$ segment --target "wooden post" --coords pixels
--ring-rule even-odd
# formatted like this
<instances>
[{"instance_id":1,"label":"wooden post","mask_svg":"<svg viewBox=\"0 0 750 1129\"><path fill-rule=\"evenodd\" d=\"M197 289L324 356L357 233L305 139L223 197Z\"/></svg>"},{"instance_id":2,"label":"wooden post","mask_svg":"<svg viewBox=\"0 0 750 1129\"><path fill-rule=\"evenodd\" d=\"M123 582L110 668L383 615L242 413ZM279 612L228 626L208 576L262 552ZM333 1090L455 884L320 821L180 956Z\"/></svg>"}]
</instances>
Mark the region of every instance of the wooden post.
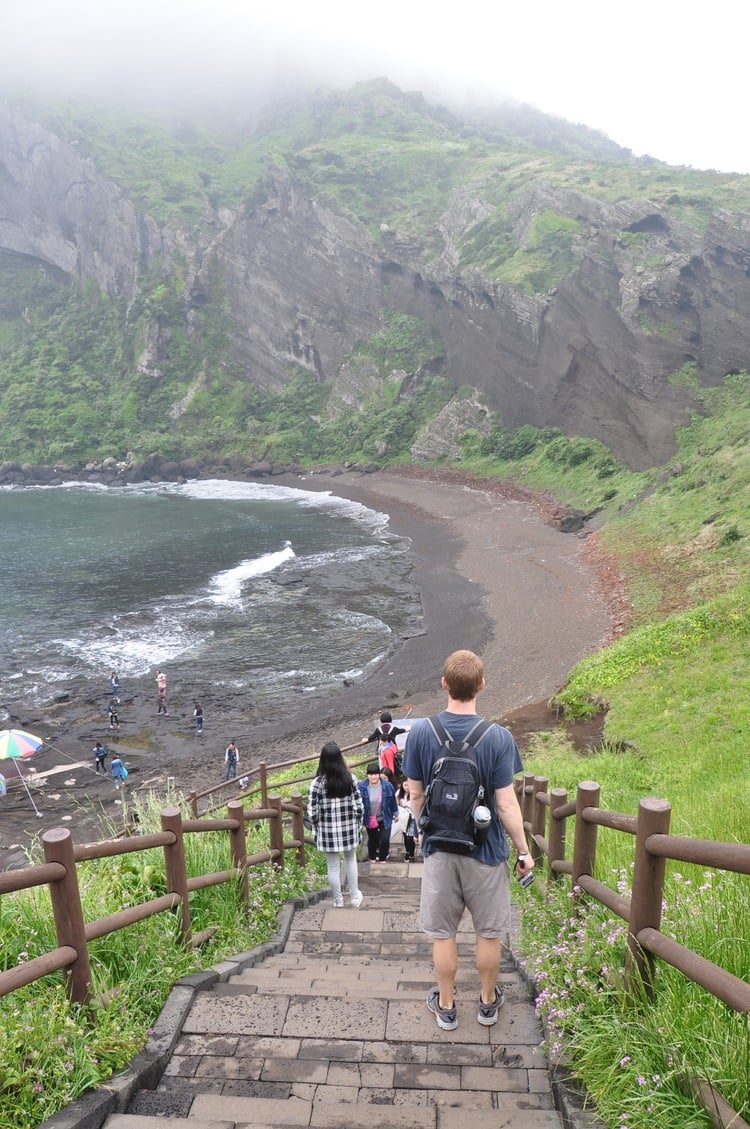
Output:
<instances>
[{"instance_id":1,"label":"wooden post","mask_svg":"<svg viewBox=\"0 0 750 1129\"><path fill-rule=\"evenodd\" d=\"M527 830L530 828L534 801L533 790L534 775L531 773L524 773L521 800L521 806L524 823Z\"/></svg>"},{"instance_id":2,"label":"wooden post","mask_svg":"<svg viewBox=\"0 0 750 1129\"><path fill-rule=\"evenodd\" d=\"M600 787L597 782L585 781L579 783L577 791L572 874L572 884L576 885L581 874L588 874L594 876L596 853L597 825L585 822L582 812L587 807L599 807Z\"/></svg>"},{"instance_id":3,"label":"wooden post","mask_svg":"<svg viewBox=\"0 0 750 1129\"><path fill-rule=\"evenodd\" d=\"M292 802L300 809L292 815L292 834L293 838L299 841L300 845L297 849L297 860L300 867L304 867L305 863L305 844L304 839L305 829L303 821L303 815L305 808L303 796L299 793L295 793L290 797Z\"/></svg>"},{"instance_id":4,"label":"wooden post","mask_svg":"<svg viewBox=\"0 0 750 1129\"><path fill-rule=\"evenodd\" d=\"M552 881L558 881L564 876L559 872L554 870L552 865L553 861L563 861L565 857L566 841L566 820L555 818L554 812L567 802L567 790L560 788L555 788L550 791L550 814L548 844L548 879Z\"/></svg>"},{"instance_id":5,"label":"wooden post","mask_svg":"<svg viewBox=\"0 0 750 1129\"><path fill-rule=\"evenodd\" d=\"M187 801L193 818L198 818L199 815L198 810L198 801L196 791L192 791L188 794Z\"/></svg>"},{"instance_id":6,"label":"wooden post","mask_svg":"<svg viewBox=\"0 0 750 1129\"><path fill-rule=\"evenodd\" d=\"M165 872L168 892L179 894L181 900L179 936L183 943L189 942L191 935L191 923L182 824L181 811L177 808L164 808L161 813L162 831L171 831L175 836L175 843L164 846Z\"/></svg>"},{"instance_id":7,"label":"wooden post","mask_svg":"<svg viewBox=\"0 0 750 1129\"><path fill-rule=\"evenodd\" d=\"M259 765L259 780L261 795L261 802L260 806L263 808L269 808L268 795L267 770L267 763L263 760Z\"/></svg>"},{"instance_id":8,"label":"wooden post","mask_svg":"<svg viewBox=\"0 0 750 1129\"><path fill-rule=\"evenodd\" d=\"M667 859L649 854L647 847L647 838L653 834L668 834L671 815L671 805L667 800L651 797L641 800L638 807L632 893L630 903L630 915L625 975L627 987L635 991L643 987L650 999L653 993L654 955L642 949L637 940L638 933L645 928L660 929L664 878Z\"/></svg>"},{"instance_id":9,"label":"wooden post","mask_svg":"<svg viewBox=\"0 0 750 1129\"><path fill-rule=\"evenodd\" d=\"M247 855L246 836L246 830L243 803L238 800L230 800L227 805L228 817L238 822L237 830L230 830L230 847L232 866L240 872L240 894L245 914L249 915L249 891L248 872L246 862Z\"/></svg>"},{"instance_id":10,"label":"wooden post","mask_svg":"<svg viewBox=\"0 0 750 1129\"><path fill-rule=\"evenodd\" d=\"M269 843L271 850L279 850L278 858L273 861L282 869L284 865L283 830L281 804L281 797L277 795L269 797L267 806L274 809L276 813L269 821Z\"/></svg>"},{"instance_id":11,"label":"wooden post","mask_svg":"<svg viewBox=\"0 0 750 1129\"><path fill-rule=\"evenodd\" d=\"M69 998L73 1003L86 1004L91 1000L91 973L82 907L70 831L63 828L54 828L42 835L45 863L60 863L65 868L65 877L50 884L50 894L58 946L69 946L76 950L77 958L64 972L66 989Z\"/></svg>"},{"instance_id":12,"label":"wooden post","mask_svg":"<svg viewBox=\"0 0 750 1129\"><path fill-rule=\"evenodd\" d=\"M538 845L535 836L544 837L546 826L546 806L537 799L537 794L546 794L548 787L548 778L535 775L533 785L532 829L531 844L531 853L536 866L538 865L543 855L542 848Z\"/></svg>"}]
</instances>

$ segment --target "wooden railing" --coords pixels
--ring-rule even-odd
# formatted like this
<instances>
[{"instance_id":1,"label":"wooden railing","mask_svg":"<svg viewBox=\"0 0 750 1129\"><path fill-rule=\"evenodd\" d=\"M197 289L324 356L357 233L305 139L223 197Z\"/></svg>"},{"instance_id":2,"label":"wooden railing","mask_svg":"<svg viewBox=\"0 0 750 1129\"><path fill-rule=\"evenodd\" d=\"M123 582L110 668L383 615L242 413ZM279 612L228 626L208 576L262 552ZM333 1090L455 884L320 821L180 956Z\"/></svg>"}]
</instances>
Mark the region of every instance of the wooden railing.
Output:
<instances>
[{"instance_id":1,"label":"wooden railing","mask_svg":"<svg viewBox=\"0 0 750 1129\"><path fill-rule=\"evenodd\" d=\"M162 810L160 832L75 846L68 828L51 829L42 835L45 863L0 873L0 895L44 885L49 887L58 947L0 974L0 997L53 973L62 970L69 998L76 1003L89 1003L92 993L88 945L92 941L168 909L179 915L178 936L184 944L199 944L207 936L192 934L189 895L194 891L240 878L240 896L246 913L249 909L248 868L269 861L283 868L285 851L294 850L301 866L305 860L304 803L299 793L284 801L280 796L269 796L264 807L246 810L238 799L228 802L226 819L183 819L179 808L171 807ZM79 889L77 863L158 848L163 848L167 893L109 916L85 922ZM185 835L226 830L229 836L231 867L219 872L188 877L185 858ZM269 848L247 855L246 826L249 821L266 821L269 829ZM284 814L291 815L291 837L285 839Z\"/></svg>"},{"instance_id":2,"label":"wooden railing","mask_svg":"<svg viewBox=\"0 0 750 1129\"><path fill-rule=\"evenodd\" d=\"M750 845L669 835L671 804L662 798L642 798L636 816L599 808L600 786L591 781L579 783L575 801L569 801L565 789L548 788L548 778L526 774L515 783L536 865L546 867L548 884L569 875L576 893L582 892L598 901L628 924L625 988L653 997L655 957L664 960L733 1009L742 1013L750 1013L750 984L684 946L660 931L666 860L675 860L750 875ZM598 826L634 836L634 860L631 896L626 897L594 878ZM744 1126L745 1122L708 1083L702 1087L702 1098L715 1126ZM567 859L566 820L575 817L571 857Z\"/></svg>"},{"instance_id":3,"label":"wooden railing","mask_svg":"<svg viewBox=\"0 0 750 1129\"><path fill-rule=\"evenodd\" d=\"M259 799L261 807L267 807L269 787L269 778L290 767L319 761L319 753L303 757L299 757L270 766L264 761L235 778L218 783L200 791L193 791L188 794L187 801L195 818L219 809L224 805L227 792L233 789L238 799ZM361 767L378 756L373 746L361 759L348 760L347 764L353 770ZM284 789L300 784L308 784L316 773L312 772L294 779L284 781ZM361 742L341 748L343 754L359 748L368 748ZM240 785L242 780L248 780L247 786ZM215 803L216 796L221 798Z\"/></svg>"}]
</instances>

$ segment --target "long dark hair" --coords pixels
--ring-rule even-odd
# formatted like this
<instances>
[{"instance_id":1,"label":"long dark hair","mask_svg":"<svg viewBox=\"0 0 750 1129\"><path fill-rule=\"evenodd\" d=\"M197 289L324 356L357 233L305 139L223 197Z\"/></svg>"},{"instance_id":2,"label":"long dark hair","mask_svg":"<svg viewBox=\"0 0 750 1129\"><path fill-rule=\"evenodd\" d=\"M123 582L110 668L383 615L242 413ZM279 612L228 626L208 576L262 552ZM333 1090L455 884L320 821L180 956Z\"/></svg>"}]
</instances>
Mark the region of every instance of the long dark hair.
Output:
<instances>
[{"instance_id":1,"label":"long dark hair","mask_svg":"<svg viewBox=\"0 0 750 1129\"><path fill-rule=\"evenodd\" d=\"M351 773L345 762L340 748L336 742L331 741L324 745L321 751L317 771L317 775L325 780L326 792L329 797L342 798L350 794L353 788L353 781Z\"/></svg>"}]
</instances>

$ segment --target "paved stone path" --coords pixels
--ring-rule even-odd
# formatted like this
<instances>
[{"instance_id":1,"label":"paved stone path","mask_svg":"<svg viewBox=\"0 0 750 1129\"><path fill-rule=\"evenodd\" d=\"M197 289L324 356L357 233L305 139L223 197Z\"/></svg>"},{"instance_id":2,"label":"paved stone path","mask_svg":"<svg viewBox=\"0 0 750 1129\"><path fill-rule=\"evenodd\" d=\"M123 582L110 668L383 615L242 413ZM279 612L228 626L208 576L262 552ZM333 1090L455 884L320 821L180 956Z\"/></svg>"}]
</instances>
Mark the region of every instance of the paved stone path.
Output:
<instances>
[{"instance_id":1,"label":"paved stone path","mask_svg":"<svg viewBox=\"0 0 750 1129\"><path fill-rule=\"evenodd\" d=\"M460 967L457 982L458 1030L441 1032L424 1003L433 979L430 944L417 927L421 865L395 862L361 867L362 908L333 909L330 897L296 911L283 952L263 956L255 966L228 961L217 967L219 980L193 997L165 1072L154 1090L138 1089L125 1112L109 1115L104 1129L275 1129L310 1125L323 1129L468 1129L472 1118L483 1129L559 1129L563 1123L554 1105L541 1032L523 979L508 959L499 978L507 999L494 1028L477 1024L478 981L473 962L474 936L467 916L459 938Z\"/></svg>"}]
</instances>

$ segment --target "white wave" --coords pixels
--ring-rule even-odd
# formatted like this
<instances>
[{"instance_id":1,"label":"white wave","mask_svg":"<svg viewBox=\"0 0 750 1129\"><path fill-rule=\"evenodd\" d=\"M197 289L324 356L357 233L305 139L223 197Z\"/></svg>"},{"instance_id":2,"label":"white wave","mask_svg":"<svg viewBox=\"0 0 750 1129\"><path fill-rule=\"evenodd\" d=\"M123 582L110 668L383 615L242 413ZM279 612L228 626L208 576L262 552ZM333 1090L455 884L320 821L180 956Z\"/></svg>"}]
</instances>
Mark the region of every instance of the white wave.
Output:
<instances>
[{"instance_id":1,"label":"white wave","mask_svg":"<svg viewBox=\"0 0 750 1129\"><path fill-rule=\"evenodd\" d=\"M179 485L161 484L162 490L173 491L188 497L203 499L249 501L291 501L307 507L337 511L376 533L386 532L389 520L388 514L374 510L360 503L339 497L329 491L312 491L299 488L270 484L208 479L210 480L195 480Z\"/></svg>"},{"instance_id":2,"label":"white wave","mask_svg":"<svg viewBox=\"0 0 750 1129\"><path fill-rule=\"evenodd\" d=\"M246 560L231 568L218 573L210 581L209 599L214 603L225 605L236 604L241 601L243 587L247 580L269 573L290 559L295 558L295 552L288 541L283 549L254 559Z\"/></svg>"},{"instance_id":3,"label":"white wave","mask_svg":"<svg viewBox=\"0 0 750 1129\"><path fill-rule=\"evenodd\" d=\"M211 631L203 633L185 628L175 615L163 614L146 621L141 616L133 615L130 624L124 625L121 620L117 629L98 633L91 629L73 637L53 639L50 644L94 670L106 670L117 669L122 677L135 677L147 674L154 666L167 665L186 653L204 644ZM51 681L46 670L43 678Z\"/></svg>"}]
</instances>

